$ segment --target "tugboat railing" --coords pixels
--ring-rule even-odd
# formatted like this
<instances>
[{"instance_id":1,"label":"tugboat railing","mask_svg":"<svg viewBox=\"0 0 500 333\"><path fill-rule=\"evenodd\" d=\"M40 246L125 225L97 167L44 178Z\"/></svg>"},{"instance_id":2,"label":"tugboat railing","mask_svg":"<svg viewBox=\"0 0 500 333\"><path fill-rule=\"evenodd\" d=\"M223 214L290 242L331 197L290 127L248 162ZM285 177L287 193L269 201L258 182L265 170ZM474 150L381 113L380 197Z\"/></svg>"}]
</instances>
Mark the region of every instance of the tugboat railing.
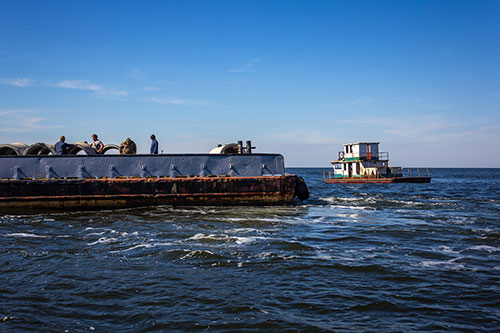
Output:
<instances>
[{"instance_id":1,"label":"tugboat railing","mask_svg":"<svg viewBox=\"0 0 500 333\"><path fill-rule=\"evenodd\" d=\"M420 173L420 169L422 168L406 168L407 172L407 177L412 177L412 173L411 170L415 170L416 171L413 171L417 173L417 177L421 177ZM425 168L427 175L427 177L430 177L430 173L428 169L429 168ZM404 173L404 168L403 171L403 176L405 172Z\"/></svg>"}]
</instances>

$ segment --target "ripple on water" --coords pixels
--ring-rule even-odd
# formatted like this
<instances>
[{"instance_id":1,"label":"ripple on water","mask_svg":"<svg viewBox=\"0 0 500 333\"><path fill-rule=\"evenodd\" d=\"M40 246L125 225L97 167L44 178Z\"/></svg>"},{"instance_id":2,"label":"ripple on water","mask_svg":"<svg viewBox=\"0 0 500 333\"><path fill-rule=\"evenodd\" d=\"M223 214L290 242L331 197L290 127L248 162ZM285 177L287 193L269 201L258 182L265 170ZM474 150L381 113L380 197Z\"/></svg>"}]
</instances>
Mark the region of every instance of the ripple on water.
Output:
<instances>
[{"instance_id":1,"label":"ripple on water","mask_svg":"<svg viewBox=\"0 0 500 333\"><path fill-rule=\"evenodd\" d=\"M0 216L0 294L0 330L9 331L190 331L429 331L495 331L500 325L498 274L500 270L500 209L500 189L487 184L500 180L500 170L473 170L440 169L432 170L433 179L431 184L411 184L343 186L322 183L322 169L297 169L309 184L312 198L295 206L285 207L180 207L164 206L102 211Z\"/></svg>"}]
</instances>

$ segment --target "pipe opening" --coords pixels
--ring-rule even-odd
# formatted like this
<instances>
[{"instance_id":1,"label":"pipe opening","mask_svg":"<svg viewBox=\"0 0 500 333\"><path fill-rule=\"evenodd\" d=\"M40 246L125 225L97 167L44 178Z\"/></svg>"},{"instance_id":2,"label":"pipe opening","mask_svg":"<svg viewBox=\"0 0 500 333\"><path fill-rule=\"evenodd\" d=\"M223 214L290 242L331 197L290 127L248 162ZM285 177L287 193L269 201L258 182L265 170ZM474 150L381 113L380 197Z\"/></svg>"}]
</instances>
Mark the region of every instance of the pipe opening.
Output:
<instances>
[{"instance_id":1,"label":"pipe opening","mask_svg":"<svg viewBox=\"0 0 500 333\"><path fill-rule=\"evenodd\" d=\"M42 143L36 143L31 145L25 150L23 155L39 155L37 156L46 155L55 155L55 151L53 147L53 145Z\"/></svg>"}]
</instances>

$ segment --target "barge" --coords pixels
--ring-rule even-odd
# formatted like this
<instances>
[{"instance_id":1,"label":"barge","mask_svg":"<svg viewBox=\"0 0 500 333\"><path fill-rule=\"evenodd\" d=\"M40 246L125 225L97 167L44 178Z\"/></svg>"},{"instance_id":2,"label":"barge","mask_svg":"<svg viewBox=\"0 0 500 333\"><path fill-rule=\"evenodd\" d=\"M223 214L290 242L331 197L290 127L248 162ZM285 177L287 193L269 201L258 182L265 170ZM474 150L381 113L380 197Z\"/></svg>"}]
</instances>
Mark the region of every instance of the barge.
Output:
<instances>
[{"instance_id":1,"label":"barge","mask_svg":"<svg viewBox=\"0 0 500 333\"><path fill-rule=\"evenodd\" d=\"M361 142L357 143L344 144L344 150L339 152L338 159L330 162L333 164L333 173L323 174L323 179L325 183L430 183L431 179L428 169L426 169L427 175L421 175L420 169L415 169L412 176L412 169L408 168L406 173L402 167L391 167L389 164L389 156L388 152L379 152L379 142Z\"/></svg>"},{"instance_id":2,"label":"barge","mask_svg":"<svg viewBox=\"0 0 500 333\"><path fill-rule=\"evenodd\" d=\"M116 208L155 205L285 205L293 203L296 198L304 200L309 197L307 186L302 178L296 175L285 173L284 158L279 154L266 154L244 153L210 154L115 155L18 155L0 156L0 211L18 211L48 209L87 209Z\"/></svg>"}]
</instances>

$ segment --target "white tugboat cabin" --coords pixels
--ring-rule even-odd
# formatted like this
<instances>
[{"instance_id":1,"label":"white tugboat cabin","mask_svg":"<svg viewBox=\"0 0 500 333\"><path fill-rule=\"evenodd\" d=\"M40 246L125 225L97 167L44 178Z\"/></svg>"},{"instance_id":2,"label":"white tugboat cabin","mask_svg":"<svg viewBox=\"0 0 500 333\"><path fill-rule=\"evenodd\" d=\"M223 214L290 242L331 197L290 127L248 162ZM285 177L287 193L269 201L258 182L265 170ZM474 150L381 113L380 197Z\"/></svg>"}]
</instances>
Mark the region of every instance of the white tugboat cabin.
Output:
<instances>
[{"instance_id":1,"label":"white tugboat cabin","mask_svg":"<svg viewBox=\"0 0 500 333\"><path fill-rule=\"evenodd\" d=\"M326 183L343 182L355 183L378 182L384 183L391 182L429 182L431 177L420 177L420 173L418 170L418 177L403 177L403 171L402 167L391 167L389 164L389 156L388 152L379 152L379 142L359 142L355 143L344 144L344 149L338 153L338 159L330 162L333 164L334 171L333 175L329 172L329 177L324 179Z\"/></svg>"}]
</instances>

